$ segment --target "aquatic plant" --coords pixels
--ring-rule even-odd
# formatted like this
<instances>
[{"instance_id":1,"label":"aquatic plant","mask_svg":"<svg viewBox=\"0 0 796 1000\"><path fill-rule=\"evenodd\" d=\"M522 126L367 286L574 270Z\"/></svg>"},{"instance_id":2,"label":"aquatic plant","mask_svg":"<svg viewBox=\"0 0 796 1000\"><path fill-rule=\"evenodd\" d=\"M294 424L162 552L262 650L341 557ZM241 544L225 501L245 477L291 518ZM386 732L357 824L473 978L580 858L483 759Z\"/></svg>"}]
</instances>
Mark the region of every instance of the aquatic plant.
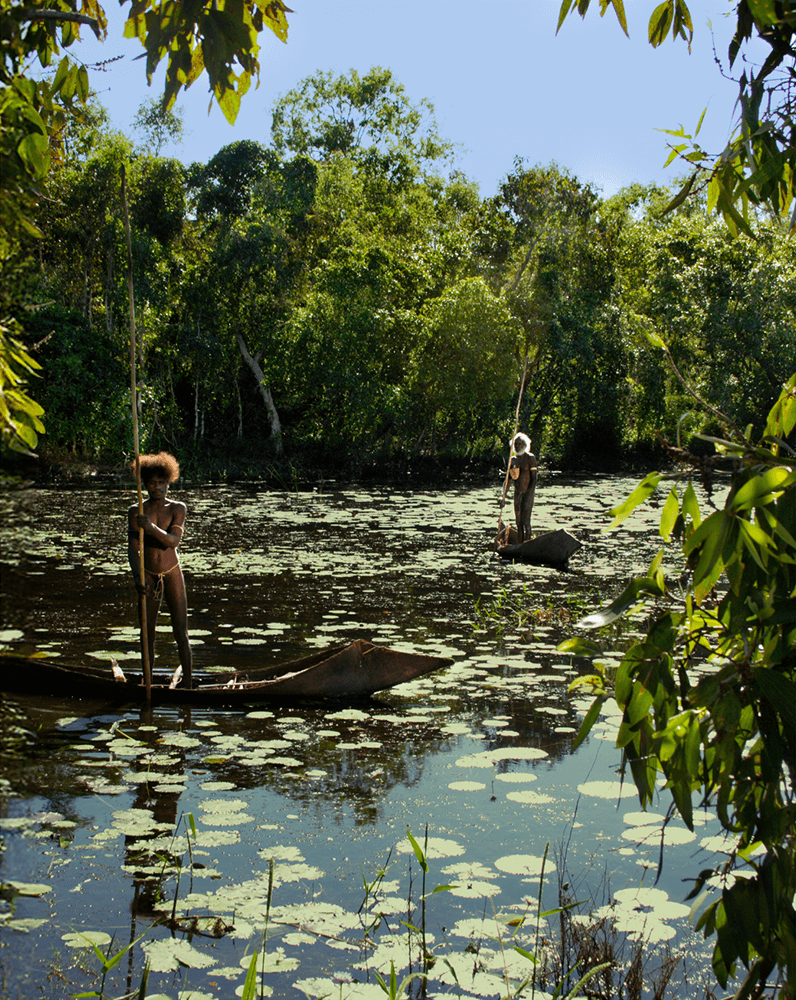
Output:
<instances>
[{"instance_id":1,"label":"aquatic plant","mask_svg":"<svg viewBox=\"0 0 796 1000\"><path fill-rule=\"evenodd\" d=\"M796 987L796 862L796 811L792 783L796 744L796 537L796 474L792 442L796 419L796 373L783 387L758 439L699 397L681 377L664 342L652 332L649 340L665 353L685 389L724 436L700 435L714 450L706 457L667 443L667 451L680 465L673 473L651 472L613 513L616 526L653 495L662 483L673 480L660 514L660 535L664 543L645 575L634 578L619 597L578 624L585 629L598 629L653 599L657 604L644 636L627 651L615 670L596 664L594 672L573 682L572 688L585 688L596 697L582 724L575 747L587 736L607 699L615 700L623 713L616 741L644 808L653 801L661 775L672 799L663 828L678 814L693 834L695 803L714 809L732 843L727 862L696 872L688 899L695 899L696 928L713 940L713 971L723 990L743 965L747 971L736 992L738 998L763 996L774 976L779 997L791 997ZM668 545L685 561L684 574L674 583L666 580L663 564ZM710 499L714 478L721 469L731 472L731 485L721 508ZM600 657L599 644L578 636L559 647L574 654ZM706 486L712 511L704 517L693 485L699 478Z\"/></svg>"}]
</instances>

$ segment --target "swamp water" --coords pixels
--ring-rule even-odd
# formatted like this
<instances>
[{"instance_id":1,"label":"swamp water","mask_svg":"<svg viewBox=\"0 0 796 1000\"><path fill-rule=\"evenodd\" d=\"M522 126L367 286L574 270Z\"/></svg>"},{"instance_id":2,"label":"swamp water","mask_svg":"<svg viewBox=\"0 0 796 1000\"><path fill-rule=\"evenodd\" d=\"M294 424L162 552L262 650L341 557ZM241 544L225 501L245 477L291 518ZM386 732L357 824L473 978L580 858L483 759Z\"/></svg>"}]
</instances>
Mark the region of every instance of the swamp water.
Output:
<instances>
[{"instance_id":1,"label":"swamp water","mask_svg":"<svg viewBox=\"0 0 796 1000\"><path fill-rule=\"evenodd\" d=\"M605 918L590 939L609 943L648 997L677 963L667 996L698 997L711 980L706 948L689 927L685 878L716 862L723 844L716 819L704 814L695 837L676 819L665 830L662 873L656 883L667 792L655 812L641 813L633 789L619 784L615 715L608 710L577 752L570 749L590 700L566 691L578 668L555 650L583 614L612 600L658 551L658 511L649 506L607 535L608 511L633 489L636 479L547 477L540 481L533 529L566 527L585 543L567 572L503 562L491 551L502 482L437 491L330 485L291 493L250 485L173 490L190 507L181 555L186 577L195 673L275 662L362 635L384 645L451 657L453 666L355 705L255 706L248 712L167 709L129 710L42 697L3 699L0 804L0 999L89 995L113 997L138 989L148 965L147 997L217 1000L241 996L256 952L256 997L377 998L386 994L379 981L425 971L406 986L410 996L550 997L561 980L559 940L559 900L585 901L569 927L567 960L578 957L570 932ZM126 561L126 509L135 498L130 490L97 489L24 491L1 496L2 642L19 651L39 650L85 663L112 657L132 672L138 662L135 595ZM165 610L159 624L156 669L173 671L176 655ZM604 663L616 662L630 635L605 639Z\"/></svg>"}]
</instances>

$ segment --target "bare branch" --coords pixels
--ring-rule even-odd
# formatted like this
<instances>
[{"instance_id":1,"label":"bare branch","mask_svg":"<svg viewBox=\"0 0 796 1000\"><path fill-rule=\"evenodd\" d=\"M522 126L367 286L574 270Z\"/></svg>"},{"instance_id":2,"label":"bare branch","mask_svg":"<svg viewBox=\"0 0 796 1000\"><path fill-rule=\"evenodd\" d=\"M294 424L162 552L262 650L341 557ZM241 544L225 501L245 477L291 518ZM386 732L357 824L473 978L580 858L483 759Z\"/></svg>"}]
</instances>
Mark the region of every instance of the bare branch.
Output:
<instances>
[{"instance_id":1,"label":"bare branch","mask_svg":"<svg viewBox=\"0 0 796 1000\"><path fill-rule=\"evenodd\" d=\"M48 9L32 8L22 8L16 12L20 20L25 22L42 21L70 22L89 25L97 38L101 40L102 36L99 22L94 18L81 14Z\"/></svg>"}]
</instances>

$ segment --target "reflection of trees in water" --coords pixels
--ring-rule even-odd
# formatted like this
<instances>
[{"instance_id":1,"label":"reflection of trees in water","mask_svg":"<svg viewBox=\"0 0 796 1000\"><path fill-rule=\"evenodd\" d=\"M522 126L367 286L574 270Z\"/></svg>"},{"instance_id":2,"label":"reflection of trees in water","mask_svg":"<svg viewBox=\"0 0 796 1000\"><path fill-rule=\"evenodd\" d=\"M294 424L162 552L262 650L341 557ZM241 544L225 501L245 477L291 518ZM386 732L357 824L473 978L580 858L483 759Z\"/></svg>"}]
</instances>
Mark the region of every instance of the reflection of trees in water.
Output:
<instances>
[{"instance_id":1,"label":"reflection of trees in water","mask_svg":"<svg viewBox=\"0 0 796 1000\"><path fill-rule=\"evenodd\" d=\"M363 723L327 718L328 709L318 712L304 730L310 738L276 753L301 759L300 769L265 763L260 767L250 767L236 762L233 757L219 764L207 765L214 777L232 782L240 789L267 789L312 811L321 812L326 820L350 808L358 825L374 824L380 818L384 802L392 789L398 785L411 788L420 782L426 760L449 744L454 737L438 733L432 723L414 726L408 739L406 727L370 718ZM234 731L250 739L265 740L282 738L283 724L265 728L259 721L256 734L241 724L244 720L239 719ZM363 741L381 743L379 748L346 749L339 747L340 743L353 743ZM341 735L332 739L314 735L314 729L337 729ZM369 711L375 714L385 711L384 706L371 706ZM318 772L310 779L302 777L306 771ZM301 718L306 722L308 718L306 712Z\"/></svg>"},{"instance_id":2,"label":"reflection of trees in water","mask_svg":"<svg viewBox=\"0 0 796 1000\"><path fill-rule=\"evenodd\" d=\"M8 794L18 797L39 797L50 804L51 810L79 826L89 825L90 820L79 815L75 808L75 799L96 794L87 788L82 775L75 771L75 758L68 750L82 734L78 732L51 728L58 716L27 699L9 698L0 694L0 777L9 785L0 784L0 809L6 804ZM86 744L85 753L98 750L95 745ZM110 774L117 779L121 773L121 766ZM60 831L59 836L72 838L71 832Z\"/></svg>"}]
</instances>

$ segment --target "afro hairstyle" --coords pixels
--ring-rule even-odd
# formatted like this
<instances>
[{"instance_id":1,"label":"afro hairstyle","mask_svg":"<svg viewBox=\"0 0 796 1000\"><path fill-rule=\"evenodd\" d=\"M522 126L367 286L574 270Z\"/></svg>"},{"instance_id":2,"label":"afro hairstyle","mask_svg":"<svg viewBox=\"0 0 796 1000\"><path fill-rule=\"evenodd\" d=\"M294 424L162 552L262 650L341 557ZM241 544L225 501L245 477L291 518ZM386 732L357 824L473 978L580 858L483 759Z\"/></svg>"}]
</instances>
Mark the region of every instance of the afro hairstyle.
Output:
<instances>
[{"instance_id":1,"label":"afro hairstyle","mask_svg":"<svg viewBox=\"0 0 796 1000\"><path fill-rule=\"evenodd\" d=\"M175 482L180 476L180 469L179 464L172 454L161 452L156 454L146 454L140 456L140 468L141 480L145 485L156 474L161 473L167 478L169 483ZM135 461L130 466L135 474Z\"/></svg>"}]
</instances>

